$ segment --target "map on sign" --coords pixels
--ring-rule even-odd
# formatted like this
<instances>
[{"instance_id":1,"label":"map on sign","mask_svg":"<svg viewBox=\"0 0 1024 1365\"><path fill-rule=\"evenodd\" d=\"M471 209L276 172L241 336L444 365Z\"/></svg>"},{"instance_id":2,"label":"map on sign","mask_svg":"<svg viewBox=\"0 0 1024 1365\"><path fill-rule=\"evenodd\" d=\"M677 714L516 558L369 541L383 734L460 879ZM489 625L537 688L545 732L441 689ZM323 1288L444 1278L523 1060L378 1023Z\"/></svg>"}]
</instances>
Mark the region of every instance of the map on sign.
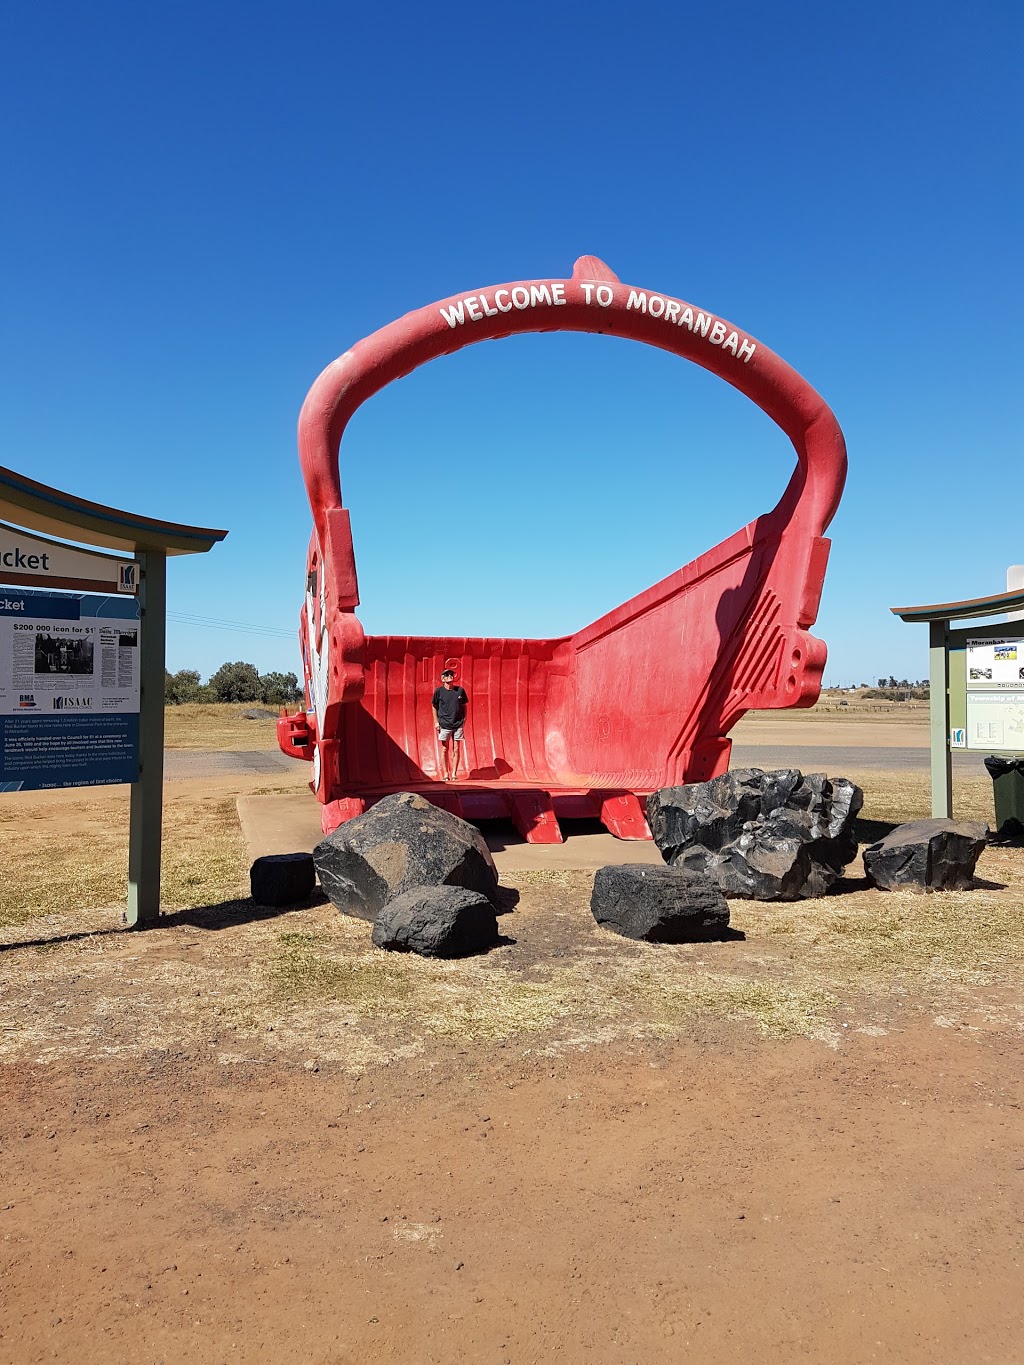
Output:
<instances>
[{"instance_id":1,"label":"map on sign","mask_svg":"<svg viewBox=\"0 0 1024 1365\"><path fill-rule=\"evenodd\" d=\"M993 640L968 640L966 654L967 686L967 748L1024 753L1024 638L1007 637Z\"/></svg>"}]
</instances>

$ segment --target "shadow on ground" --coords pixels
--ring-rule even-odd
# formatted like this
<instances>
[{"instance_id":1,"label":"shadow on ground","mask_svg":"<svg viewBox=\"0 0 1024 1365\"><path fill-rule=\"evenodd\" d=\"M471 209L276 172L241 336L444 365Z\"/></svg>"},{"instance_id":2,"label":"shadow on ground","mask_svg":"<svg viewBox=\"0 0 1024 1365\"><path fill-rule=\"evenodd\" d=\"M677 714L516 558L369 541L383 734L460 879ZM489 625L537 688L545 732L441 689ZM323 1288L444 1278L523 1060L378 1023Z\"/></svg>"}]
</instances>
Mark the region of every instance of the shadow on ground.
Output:
<instances>
[{"instance_id":1,"label":"shadow on ground","mask_svg":"<svg viewBox=\"0 0 1024 1365\"><path fill-rule=\"evenodd\" d=\"M258 904L250 898L239 898L208 906L162 914L158 925L152 927L169 928L184 925L210 931L217 931L246 923L260 922L296 911L327 903L327 897L318 888L303 900L280 906L267 906Z\"/></svg>"},{"instance_id":2,"label":"shadow on ground","mask_svg":"<svg viewBox=\"0 0 1024 1365\"><path fill-rule=\"evenodd\" d=\"M273 907L258 905L249 898L240 898L202 907L161 913L159 920L151 925L138 926L138 930L165 929L186 926L212 931L216 931L247 923L263 921L295 911L326 903L326 898L319 890L305 899L287 906ZM64 933L0 944L0 952L26 948L46 948L79 941L135 932L123 922L108 928Z\"/></svg>"},{"instance_id":3,"label":"shadow on ground","mask_svg":"<svg viewBox=\"0 0 1024 1365\"><path fill-rule=\"evenodd\" d=\"M879 841L899 827L898 822L885 821L857 818L854 826L857 839L859 844L872 844Z\"/></svg>"},{"instance_id":4,"label":"shadow on ground","mask_svg":"<svg viewBox=\"0 0 1024 1365\"><path fill-rule=\"evenodd\" d=\"M310 896L298 902L278 907L259 905L250 898L237 898L210 905L163 913L155 924L138 927L142 929L170 929L184 926L215 932L248 923L257 923L315 906L329 904L328 899L318 887ZM123 922L106 928L62 933L0 944L0 953L27 948L50 948L81 941L134 932ZM516 888L500 886L496 912L499 916L512 913L521 898ZM515 940L502 936L500 944L511 944Z\"/></svg>"}]
</instances>

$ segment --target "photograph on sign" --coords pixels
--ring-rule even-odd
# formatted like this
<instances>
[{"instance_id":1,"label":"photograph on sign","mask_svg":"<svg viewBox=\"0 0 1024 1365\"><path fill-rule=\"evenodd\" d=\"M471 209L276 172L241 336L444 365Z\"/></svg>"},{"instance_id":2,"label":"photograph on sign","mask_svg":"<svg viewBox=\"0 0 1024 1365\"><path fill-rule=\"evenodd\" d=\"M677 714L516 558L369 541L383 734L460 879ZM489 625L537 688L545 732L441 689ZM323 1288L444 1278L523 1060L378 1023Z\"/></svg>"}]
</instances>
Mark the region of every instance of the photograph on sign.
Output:
<instances>
[{"instance_id":1,"label":"photograph on sign","mask_svg":"<svg viewBox=\"0 0 1024 1365\"><path fill-rule=\"evenodd\" d=\"M138 777L138 724L140 697L139 604L135 598L78 594L18 593L0 591L0 790L24 790L135 782Z\"/></svg>"},{"instance_id":2,"label":"photograph on sign","mask_svg":"<svg viewBox=\"0 0 1024 1365\"><path fill-rule=\"evenodd\" d=\"M967 640L967 658L968 682L974 684L991 684L993 689L1018 688L1024 679L1024 639L1014 638L988 640Z\"/></svg>"}]
</instances>

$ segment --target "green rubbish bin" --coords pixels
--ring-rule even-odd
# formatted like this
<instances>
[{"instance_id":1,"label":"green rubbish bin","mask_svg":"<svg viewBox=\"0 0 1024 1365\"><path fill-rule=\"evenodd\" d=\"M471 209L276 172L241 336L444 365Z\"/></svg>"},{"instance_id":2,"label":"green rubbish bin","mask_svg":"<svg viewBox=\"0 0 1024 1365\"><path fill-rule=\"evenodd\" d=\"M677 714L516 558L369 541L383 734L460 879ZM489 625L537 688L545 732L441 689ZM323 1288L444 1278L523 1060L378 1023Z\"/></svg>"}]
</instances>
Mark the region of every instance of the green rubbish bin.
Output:
<instances>
[{"instance_id":1,"label":"green rubbish bin","mask_svg":"<svg viewBox=\"0 0 1024 1365\"><path fill-rule=\"evenodd\" d=\"M990 756L985 759L985 766L993 780L996 830L1001 829L1009 819L1024 825L1024 757L1012 758Z\"/></svg>"}]
</instances>

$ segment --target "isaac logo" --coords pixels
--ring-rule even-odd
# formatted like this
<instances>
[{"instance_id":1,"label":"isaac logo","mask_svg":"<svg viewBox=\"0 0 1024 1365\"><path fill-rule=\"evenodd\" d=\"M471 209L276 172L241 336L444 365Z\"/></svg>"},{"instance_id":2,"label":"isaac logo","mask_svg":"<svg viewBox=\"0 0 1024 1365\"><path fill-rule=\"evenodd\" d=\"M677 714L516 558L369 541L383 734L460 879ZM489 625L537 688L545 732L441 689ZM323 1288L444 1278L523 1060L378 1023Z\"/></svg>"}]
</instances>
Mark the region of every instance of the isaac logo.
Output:
<instances>
[{"instance_id":1,"label":"isaac logo","mask_svg":"<svg viewBox=\"0 0 1024 1365\"><path fill-rule=\"evenodd\" d=\"M92 709L92 698L88 696L54 696L52 700L52 709L61 711L68 710L78 711Z\"/></svg>"},{"instance_id":2,"label":"isaac logo","mask_svg":"<svg viewBox=\"0 0 1024 1365\"><path fill-rule=\"evenodd\" d=\"M118 565L118 592L136 593L138 585L138 565L134 562Z\"/></svg>"}]
</instances>

